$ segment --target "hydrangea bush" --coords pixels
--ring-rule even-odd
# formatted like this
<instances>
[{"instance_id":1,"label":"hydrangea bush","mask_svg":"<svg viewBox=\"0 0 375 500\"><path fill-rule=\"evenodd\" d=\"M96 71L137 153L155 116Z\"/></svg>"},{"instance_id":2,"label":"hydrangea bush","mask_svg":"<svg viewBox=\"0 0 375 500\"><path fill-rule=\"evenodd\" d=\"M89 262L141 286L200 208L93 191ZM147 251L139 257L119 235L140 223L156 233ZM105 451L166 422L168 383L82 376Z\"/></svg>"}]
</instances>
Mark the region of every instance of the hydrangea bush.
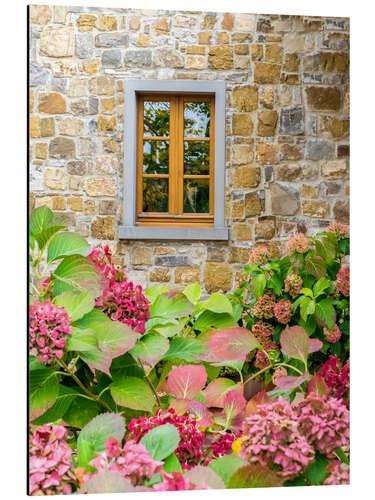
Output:
<instances>
[{"instance_id":1,"label":"hydrangea bush","mask_svg":"<svg viewBox=\"0 0 375 500\"><path fill-rule=\"evenodd\" d=\"M310 238L300 233L290 236L283 259L273 259L269 250L261 245L251 250L242 285L231 295L215 293L204 299L199 284L191 284L183 290L169 290L164 286L144 289L129 280L125 269L115 266L109 246L91 248L83 238L66 230L66 224L44 206L31 212L30 223L29 402L30 426L29 491L31 495L141 491L163 491L272 486L349 484L349 232L346 226L334 223L324 232Z\"/></svg>"}]
</instances>

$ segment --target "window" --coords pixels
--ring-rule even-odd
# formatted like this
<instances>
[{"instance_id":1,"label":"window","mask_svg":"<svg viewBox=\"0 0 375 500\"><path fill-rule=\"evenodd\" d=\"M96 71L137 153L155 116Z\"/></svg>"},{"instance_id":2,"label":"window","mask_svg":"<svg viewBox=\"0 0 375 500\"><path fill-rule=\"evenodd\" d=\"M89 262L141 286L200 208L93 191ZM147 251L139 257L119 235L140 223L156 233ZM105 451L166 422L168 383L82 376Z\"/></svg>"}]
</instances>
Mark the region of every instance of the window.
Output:
<instances>
[{"instance_id":1,"label":"window","mask_svg":"<svg viewBox=\"0 0 375 500\"><path fill-rule=\"evenodd\" d=\"M120 228L120 238L137 239L228 239L228 231L224 226L225 106L225 87L223 82L171 81L125 81L124 134L125 138L124 151L125 174L124 179L124 223Z\"/></svg>"}]
</instances>

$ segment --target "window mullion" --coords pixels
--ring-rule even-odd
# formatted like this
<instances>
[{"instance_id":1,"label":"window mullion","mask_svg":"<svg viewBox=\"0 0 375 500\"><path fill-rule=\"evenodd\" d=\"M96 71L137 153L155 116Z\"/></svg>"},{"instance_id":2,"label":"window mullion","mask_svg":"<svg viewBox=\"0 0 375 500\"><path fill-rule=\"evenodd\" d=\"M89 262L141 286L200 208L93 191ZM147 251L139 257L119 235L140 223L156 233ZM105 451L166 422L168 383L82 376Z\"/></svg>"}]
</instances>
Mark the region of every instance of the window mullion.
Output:
<instances>
[{"instance_id":1,"label":"window mullion","mask_svg":"<svg viewBox=\"0 0 375 500\"><path fill-rule=\"evenodd\" d=\"M176 96L172 96L170 102L171 102L170 113L170 131L169 154L169 214L177 215L178 209L177 195L178 189L177 185L178 181L178 170L177 166L178 162L178 142L177 138L178 124L178 117L177 100Z\"/></svg>"},{"instance_id":2,"label":"window mullion","mask_svg":"<svg viewBox=\"0 0 375 500\"><path fill-rule=\"evenodd\" d=\"M178 103L178 133L177 137L178 143L178 154L177 161L178 169L177 188L178 210L177 214L182 215L183 213L183 199L184 159L184 96L180 96L176 98Z\"/></svg>"}]
</instances>

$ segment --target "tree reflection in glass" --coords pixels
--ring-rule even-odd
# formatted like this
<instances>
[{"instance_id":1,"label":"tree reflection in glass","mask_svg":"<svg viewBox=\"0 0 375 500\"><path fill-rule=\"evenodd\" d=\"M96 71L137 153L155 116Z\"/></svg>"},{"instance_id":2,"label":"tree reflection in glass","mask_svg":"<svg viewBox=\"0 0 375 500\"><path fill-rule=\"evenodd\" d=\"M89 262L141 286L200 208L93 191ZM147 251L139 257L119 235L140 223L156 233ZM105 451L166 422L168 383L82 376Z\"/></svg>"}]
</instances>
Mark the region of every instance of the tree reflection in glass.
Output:
<instances>
[{"instance_id":1,"label":"tree reflection in glass","mask_svg":"<svg viewBox=\"0 0 375 500\"><path fill-rule=\"evenodd\" d=\"M195 213L204 214L209 213L209 179L184 179L184 204L183 208L185 213Z\"/></svg>"},{"instance_id":2,"label":"tree reflection in glass","mask_svg":"<svg viewBox=\"0 0 375 500\"><path fill-rule=\"evenodd\" d=\"M168 179L164 178L143 178L143 212L161 212L165 213L168 212Z\"/></svg>"},{"instance_id":3,"label":"tree reflection in glass","mask_svg":"<svg viewBox=\"0 0 375 500\"><path fill-rule=\"evenodd\" d=\"M168 137L170 133L170 102L158 101L144 101L144 114L143 118L144 124L144 136L164 136Z\"/></svg>"},{"instance_id":4,"label":"tree reflection in glass","mask_svg":"<svg viewBox=\"0 0 375 500\"><path fill-rule=\"evenodd\" d=\"M209 153L210 145L208 141L184 141L184 171L185 175L209 175Z\"/></svg>"},{"instance_id":5,"label":"tree reflection in glass","mask_svg":"<svg viewBox=\"0 0 375 500\"><path fill-rule=\"evenodd\" d=\"M184 104L184 137L210 137L210 103L206 102L189 102Z\"/></svg>"},{"instance_id":6,"label":"tree reflection in glass","mask_svg":"<svg viewBox=\"0 0 375 500\"><path fill-rule=\"evenodd\" d=\"M168 174L169 166L169 141L161 141L145 140L143 148L143 170L144 174Z\"/></svg>"}]
</instances>

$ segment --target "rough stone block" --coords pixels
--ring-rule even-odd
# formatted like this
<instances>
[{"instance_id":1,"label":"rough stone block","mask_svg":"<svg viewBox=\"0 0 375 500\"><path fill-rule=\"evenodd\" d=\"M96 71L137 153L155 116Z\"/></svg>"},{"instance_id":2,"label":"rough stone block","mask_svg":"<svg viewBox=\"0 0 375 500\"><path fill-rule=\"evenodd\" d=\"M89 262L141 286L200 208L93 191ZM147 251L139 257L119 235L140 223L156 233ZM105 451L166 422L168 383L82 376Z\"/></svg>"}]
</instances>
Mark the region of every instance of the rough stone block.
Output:
<instances>
[{"instance_id":1,"label":"rough stone block","mask_svg":"<svg viewBox=\"0 0 375 500\"><path fill-rule=\"evenodd\" d=\"M40 54L49 57L69 57L73 56L74 40L74 30L73 26L60 27L52 26L46 26L42 31L40 37Z\"/></svg>"},{"instance_id":2,"label":"rough stone block","mask_svg":"<svg viewBox=\"0 0 375 500\"><path fill-rule=\"evenodd\" d=\"M190 264L189 259L189 257L185 255L162 255L156 257L156 261L155 264L161 266L173 267L182 266L186 266Z\"/></svg>"},{"instance_id":3,"label":"rough stone block","mask_svg":"<svg viewBox=\"0 0 375 500\"><path fill-rule=\"evenodd\" d=\"M246 112L250 112L256 110L258 107L258 92L256 87L252 86L241 86L233 88L233 99L234 105L239 111Z\"/></svg>"},{"instance_id":4,"label":"rough stone block","mask_svg":"<svg viewBox=\"0 0 375 500\"><path fill-rule=\"evenodd\" d=\"M175 275L175 283L192 283L199 282L200 280L200 267L196 265L192 265L194 266L183 266L176 268Z\"/></svg>"},{"instance_id":5,"label":"rough stone block","mask_svg":"<svg viewBox=\"0 0 375 500\"><path fill-rule=\"evenodd\" d=\"M299 190L287 184L273 183L270 188L271 200L271 213L277 215L294 215L298 212L299 208Z\"/></svg>"},{"instance_id":6,"label":"rough stone block","mask_svg":"<svg viewBox=\"0 0 375 500\"><path fill-rule=\"evenodd\" d=\"M57 159L69 159L75 157L75 144L74 140L68 138L62 137L57 137L52 139L49 145L49 157Z\"/></svg>"},{"instance_id":7,"label":"rough stone block","mask_svg":"<svg viewBox=\"0 0 375 500\"><path fill-rule=\"evenodd\" d=\"M258 113L257 135L263 137L271 137L275 135L276 125L277 125L278 115L277 111L273 110L265 110Z\"/></svg>"},{"instance_id":8,"label":"rough stone block","mask_svg":"<svg viewBox=\"0 0 375 500\"><path fill-rule=\"evenodd\" d=\"M114 240L115 236L114 225L114 221L113 217L98 217L94 219L91 225L91 237L101 240Z\"/></svg>"},{"instance_id":9,"label":"rough stone block","mask_svg":"<svg viewBox=\"0 0 375 500\"><path fill-rule=\"evenodd\" d=\"M280 117L280 134L285 135L299 135L304 134L304 124L303 109L298 107L299 108L282 109Z\"/></svg>"},{"instance_id":10,"label":"rough stone block","mask_svg":"<svg viewBox=\"0 0 375 500\"><path fill-rule=\"evenodd\" d=\"M310 160L314 160L331 159L334 157L335 151L335 147L333 143L322 139L309 139L306 144L306 158Z\"/></svg>"},{"instance_id":11,"label":"rough stone block","mask_svg":"<svg viewBox=\"0 0 375 500\"><path fill-rule=\"evenodd\" d=\"M62 114L66 112L66 102L64 98L61 94L57 93L39 93L39 104L38 108L39 112L49 114Z\"/></svg>"},{"instance_id":12,"label":"rough stone block","mask_svg":"<svg viewBox=\"0 0 375 500\"><path fill-rule=\"evenodd\" d=\"M227 292L231 289L232 285L232 270L229 264L222 263L206 262L204 269L204 277L203 279L205 288L207 293L211 293L220 291Z\"/></svg>"},{"instance_id":13,"label":"rough stone block","mask_svg":"<svg viewBox=\"0 0 375 500\"><path fill-rule=\"evenodd\" d=\"M255 166L250 166L249 165L245 166L239 167L234 170L233 179L233 188L252 188L257 187L260 181L260 168Z\"/></svg>"},{"instance_id":14,"label":"rough stone block","mask_svg":"<svg viewBox=\"0 0 375 500\"><path fill-rule=\"evenodd\" d=\"M134 265L151 265L152 263L152 249L147 247L137 247L132 250L131 257L131 264Z\"/></svg>"}]
</instances>

